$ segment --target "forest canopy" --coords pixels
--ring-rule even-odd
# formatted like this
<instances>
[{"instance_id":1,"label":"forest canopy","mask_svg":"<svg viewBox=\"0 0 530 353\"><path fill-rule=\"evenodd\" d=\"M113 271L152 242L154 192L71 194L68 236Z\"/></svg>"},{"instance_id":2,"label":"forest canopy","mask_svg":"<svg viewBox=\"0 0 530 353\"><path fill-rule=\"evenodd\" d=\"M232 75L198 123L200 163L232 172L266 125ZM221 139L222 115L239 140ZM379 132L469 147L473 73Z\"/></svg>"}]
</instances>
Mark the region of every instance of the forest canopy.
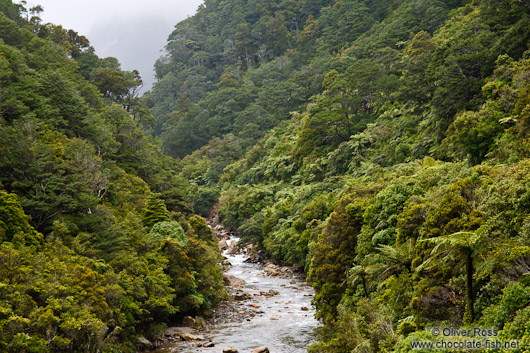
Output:
<instances>
[{"instance_id":1,"label":"forest canopy","mask_svg":"<svg viewBox=\"0 0 530 353\"><path fill-rule=\"evenodd\" d=\"M194 215L176 171L176 160L162 154L157 141L145 133L146 126L154 118L138 94L141 79L137 71L124 71L116 58L98 58L86 37L55 24L43 24L39 17L39 8L27 9L8 0L0 0L0 352L135 352L134 339L138 336L150 337L163 331L165 326L188 314L205 314L226 296L215 238L203 218Z\"/></svg>"},{"instance_id":2,"label":"forest canopy","mask_svg":"<svg viewBox=\"0 0 530 353\"><path fill-rule=\"evenodd\" d=\"M422 0L244 1L231 2L212 0L205 2L196 15L178 24L168 40L167 53L154 65L159 81L145 98L155 118L152 132L160 137L163 153L179 158L179 175L190 182L186 193L196 211L206 216L215 203L223 224L239 232L243 239L257 244L277 262L303 265L316 291L317 316L325 324L319 340L309 352L408 352L411 342L433 339L431 327L485 327L498 330L502 340L518 340L522 348L528 345L527 307L530 297L527 278L528 244L527 172L529 159L527 117L529 109L530 5L524 1L426 1Z\"/></svg>"}]
</instances>

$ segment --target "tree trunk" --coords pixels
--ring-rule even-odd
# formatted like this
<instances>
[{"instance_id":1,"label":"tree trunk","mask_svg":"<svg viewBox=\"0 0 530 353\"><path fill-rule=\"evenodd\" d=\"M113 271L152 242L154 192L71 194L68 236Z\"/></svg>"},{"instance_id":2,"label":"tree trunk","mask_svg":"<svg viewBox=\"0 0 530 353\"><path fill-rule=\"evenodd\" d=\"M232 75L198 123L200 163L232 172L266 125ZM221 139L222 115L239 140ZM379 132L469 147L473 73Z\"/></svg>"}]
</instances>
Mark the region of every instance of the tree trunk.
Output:
<instances>
[{"instance_id":1,"label":"tree trunk","mask_svg":"<svg viewBox=\"0 0 530 353\"><path fill-rule=\"evenodd\" d=\"M465 308L466 312L465 313L464 322L469 323L473 323L474 319L474 306L473 283L473 271L474 273L473 265L472 252L470 248L466 252L466 299Z\"/></svg>"},{"instance_id":2,"label":"tree trunk","mask_svg":"<svg viewBox=\"0 0 530 353\"><path fill-rule=\"evenodd\" d=\"M360 278L362 278L362 282L364 291L365 297L368 297L368 294L366 285L366 281L364 275Z\"/></svg>"}]
</instances>

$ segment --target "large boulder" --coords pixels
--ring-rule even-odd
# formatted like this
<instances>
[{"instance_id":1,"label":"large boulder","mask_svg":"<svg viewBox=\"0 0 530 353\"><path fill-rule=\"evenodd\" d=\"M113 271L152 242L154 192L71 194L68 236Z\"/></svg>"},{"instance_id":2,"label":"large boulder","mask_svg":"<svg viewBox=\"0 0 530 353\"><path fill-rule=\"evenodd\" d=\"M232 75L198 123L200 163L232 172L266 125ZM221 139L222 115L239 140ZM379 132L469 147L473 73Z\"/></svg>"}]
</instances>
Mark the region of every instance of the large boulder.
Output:
<instances>
[{"instance_id":1,"label":"large boulder","mask_svg":"<svg viewBox=\"0 0 530 353\"><path fill-rule=\"evenodd\" d=\"M140 351L149 350L153 348L154 348L152 343L144 337L140 336L141 337L137 337L134 342L135 347Z\"/></svg>"},{"instance_id":2,"label":"large boulder","mask_svg":"<svg viewBox=\"0 0 530 353\"><path fill-rule=\"evenodd\" d=\"M270 353L269 349L266 347L259 347L255 349L250 353Z\"/></svg>"},{"instance_id":3,"label":"large boulder","mask_svg":"<svg viewBox=\"0 0 530 353\"><path fill-rule=\"evenodd\" d=\"M190 316L185 316L182 321L182 326L187 327L194 327L196 326L196 322L194 318Z\"/></svg>"},{"instance_id":4,"label":"large boulder","mask_svg":"<svg viewBox=\"0 0 530 353\"><path fill-rule=\"evenodd\" d=\"M265 272L270 276L278 276L279 274L279 270L280 270L279 266L275 265L276 264L269 263L269 264L265 266Z\"/></svg>"},{"instance_id":5,"label":"large boulder","mask_svg":"<svg viewBox=\"0 0 530 353\"><path fill-rule=\"evenodd\" d=\"M243 280L234 276L230 275L227 275L223 277L223 279L224 283L228 286L235 286L237 285L242 286L246 284L247 283Z\"/></svg>"},{"instance_id":6,"label":"large boulder","mask_svg":"<svg viewBox=\"0 0 530 353\"><path fill-rule=\"evenodd\" d=\"M185 332L180 335L180 337L185 341L197 341L206 339L201 335L195 335L188 333Z\"/></svg>"},{"instance_id":7,"label":"large boulder","mask_svg":"<svg viewBox=\"0 0 530 353\"><path fill-rule=\"evenodd\" d=\"M219 249L220 251L224 251L224 250L228 249L228 245L226 240L225 239L221 239L219 242Z\"/></svg>"},{"instance_id":8,"label":"large boulder","mask_svg":"<svg viewBox=\"0 0 530 353\"><path fill-rule=\"evenodd\" d=\"M236 241L231 241L226 252L226 254L231 255L235 255L239 253L240 252Z\"/></svg>"},{"instance_id":9,"label":"large boulder","mask_svg":"<svg viewBox=\"0 0 530 353\"><path fill-rule=\"evenodd\" d=\"M262 258L258 253L252 252L250 254L249 252L248 258L245 260L243 261L246 263L257 263L262 262Z\"/></svg>"}]
</instances>

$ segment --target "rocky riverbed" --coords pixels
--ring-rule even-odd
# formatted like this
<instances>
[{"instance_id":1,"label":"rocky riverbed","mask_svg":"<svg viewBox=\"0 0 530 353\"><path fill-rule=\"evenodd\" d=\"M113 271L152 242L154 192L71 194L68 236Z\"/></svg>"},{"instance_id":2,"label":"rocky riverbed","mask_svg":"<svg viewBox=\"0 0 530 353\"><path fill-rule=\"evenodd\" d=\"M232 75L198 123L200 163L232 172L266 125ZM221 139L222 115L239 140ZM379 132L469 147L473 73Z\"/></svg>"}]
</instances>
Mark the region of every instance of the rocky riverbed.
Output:
<instances>
[{"instance_id":1,"label":"rocky riverbed","mask_svg":"<svg viewBox=\"0 0 530 353\"><path fill-rule=\"evenodd\" d=\"M226 266L224 279L231 294L231 300L221 303L213 312L212 318L207 321L201 318L186 318L182 325L187 327L170 327L156 344L158 348L150 352L161 353L177 353L205 352L218 353L238 352L261 353L265 352L284 353L303 353L312 342L315 330L319 324L314 318L314 313L311 303L313 289L305 283L303 274L296 268L279 266L265 260L253 246L246 246L241 249L237 247L238 239L231 236L219 225L213 229L220 240L219 246L225 257Z\"/></svg>"}]
</instances>

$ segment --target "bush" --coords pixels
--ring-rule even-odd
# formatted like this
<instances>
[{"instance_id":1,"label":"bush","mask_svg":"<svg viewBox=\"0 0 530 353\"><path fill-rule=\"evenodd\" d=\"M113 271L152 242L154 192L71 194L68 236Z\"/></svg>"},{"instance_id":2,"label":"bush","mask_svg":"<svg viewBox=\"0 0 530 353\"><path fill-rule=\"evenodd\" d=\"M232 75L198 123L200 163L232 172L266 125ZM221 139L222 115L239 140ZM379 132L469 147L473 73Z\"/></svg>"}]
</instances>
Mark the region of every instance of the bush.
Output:
<instances>
[{"instance_id":1,"label":"bush","mask_svg":"<svg viewBox=\"0 0 530 353\"><path fill-rule=\"evenodd\" d=\"M530 295L529 288L524 286L518 282L511 282L503 289L503 293L495 300L497 303L490 306L483 311L483 316L481 320L487 327L495 328L499 330L502 329L514 311L530 302ZM512 329L513 331L513 324Z\"/></svg>"},{"instance_id":2,"label":"bush","mask_svg":"<svg viewBox=\"0 0 530 353\"><path fill-rule=\"evenodd\" d=\"M159 244L166 238L172 238L178 241L181 246L185 247L187 243L187 238L183 229L178 222L174 221L165 221L154 224L148 235L153 241Z\"/></svg>"}]
</instances>

